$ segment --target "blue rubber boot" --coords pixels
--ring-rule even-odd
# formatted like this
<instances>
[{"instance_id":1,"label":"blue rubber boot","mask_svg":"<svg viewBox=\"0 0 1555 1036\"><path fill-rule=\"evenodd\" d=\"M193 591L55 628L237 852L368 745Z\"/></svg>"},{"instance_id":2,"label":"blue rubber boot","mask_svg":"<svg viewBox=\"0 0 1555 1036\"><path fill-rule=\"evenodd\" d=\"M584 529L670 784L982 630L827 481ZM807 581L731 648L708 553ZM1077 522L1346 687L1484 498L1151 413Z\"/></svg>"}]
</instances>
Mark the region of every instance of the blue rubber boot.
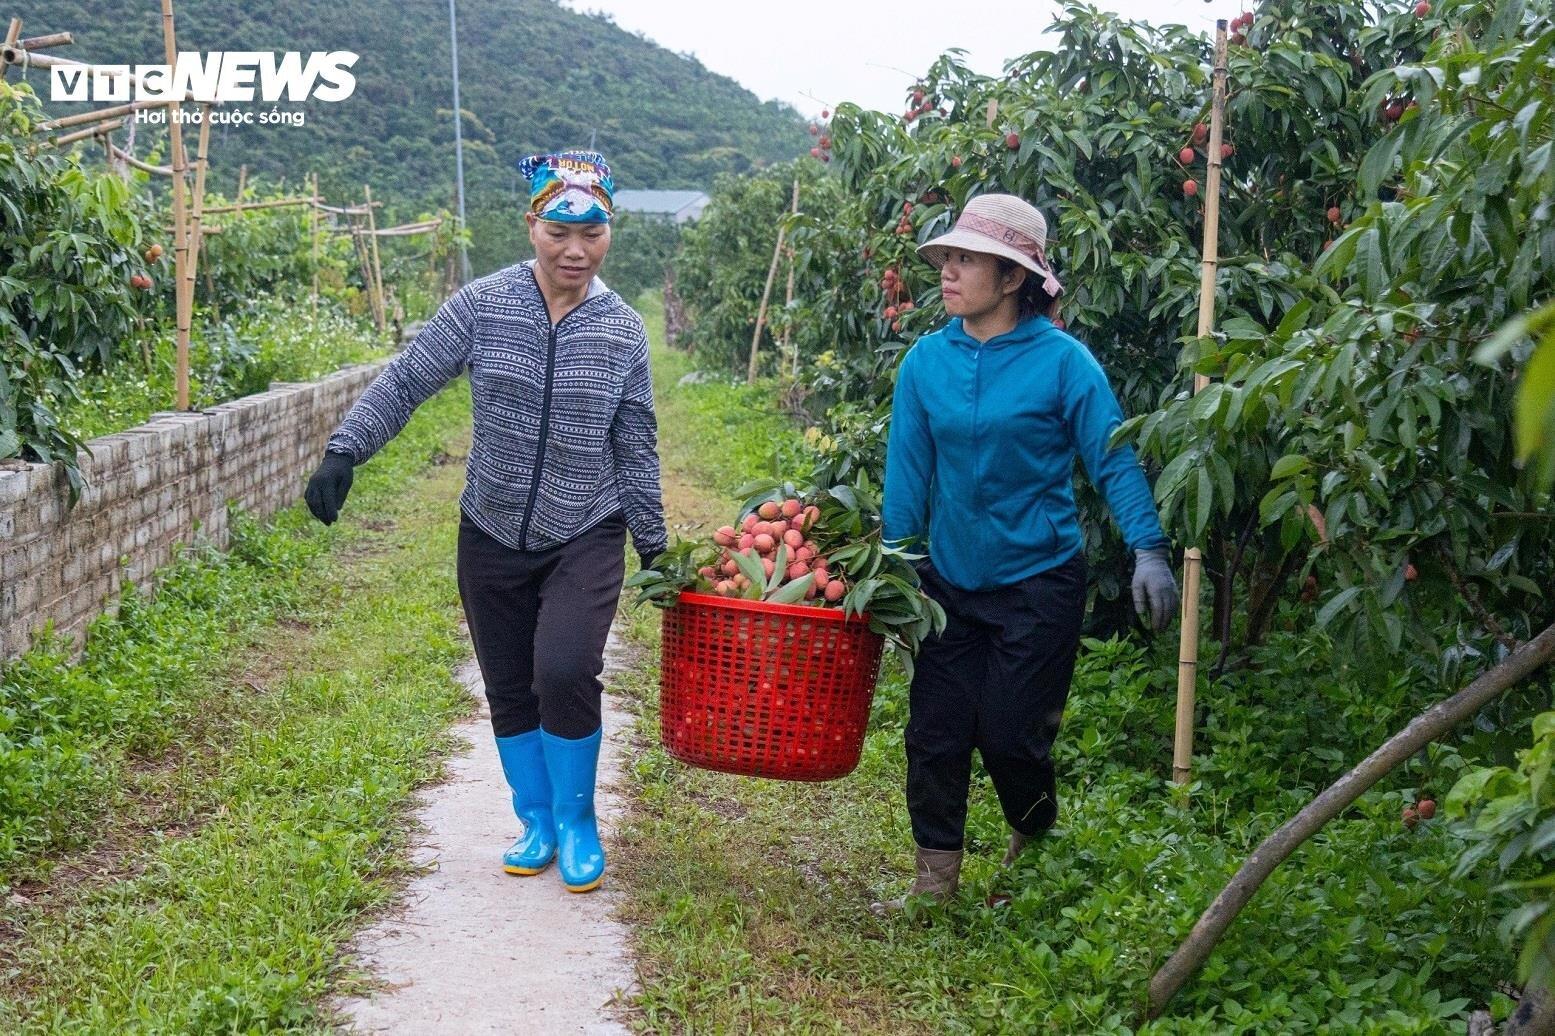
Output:
<instances>
[{"instance_id":1,"label":"blue rubber boot","mask_svg":"<svg viewBox=\"0 0 1555 1036\"><path fill-rule=\"evenodd\" d=\"M552 812L552 791L547 772L540 731L536 729L523 734L495 738L505 778L511 790L514 810L524 827L522 835L504 855L503 864L507 874L534 875L544 870L556 855L557 837Z\"/></svg>"},{"instance_id":2,"label":"blue rubber boot","mask_svg":"<svg viewBox=\"0 0 1555 1036\"><path fill-rule=\"evenodd\" d=\"M597 761L603 729L581 739L565 739L542 730L540 735L553 795L552 803L558 841L557 860L563 883L569 892L588 892L602 884L605 861L604 852L598 836L594 799Z\"/></svg>"}]
</instances>

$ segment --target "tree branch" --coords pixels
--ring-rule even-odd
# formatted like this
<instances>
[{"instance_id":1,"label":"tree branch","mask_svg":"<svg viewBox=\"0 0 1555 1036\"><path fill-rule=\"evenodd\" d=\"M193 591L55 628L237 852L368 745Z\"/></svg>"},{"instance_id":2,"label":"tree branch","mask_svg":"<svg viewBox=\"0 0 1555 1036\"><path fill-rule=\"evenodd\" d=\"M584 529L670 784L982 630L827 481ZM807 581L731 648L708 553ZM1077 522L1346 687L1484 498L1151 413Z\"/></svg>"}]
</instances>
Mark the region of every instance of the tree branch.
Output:
<instances>
[{"instance_id":1,"label":"tree branch","mask_svg":"<svg viewBox=\"0 0 1555 1036\"><path fill-rule=\"evenodd\" d=\"M1237 916L1279 864L1289 857L1300 845L1347 808L1391 770L1427 744L1434 741L1543 665L1555 652L1555 625L1550 626L1460 691L1415 717L1408 725L1322 793L1265 840L1246 861L1195 924L1193 930L1150 981L1145 1018L1158 1018L1167 1004L1205 960Z\"/></svg>"}]
</instances>

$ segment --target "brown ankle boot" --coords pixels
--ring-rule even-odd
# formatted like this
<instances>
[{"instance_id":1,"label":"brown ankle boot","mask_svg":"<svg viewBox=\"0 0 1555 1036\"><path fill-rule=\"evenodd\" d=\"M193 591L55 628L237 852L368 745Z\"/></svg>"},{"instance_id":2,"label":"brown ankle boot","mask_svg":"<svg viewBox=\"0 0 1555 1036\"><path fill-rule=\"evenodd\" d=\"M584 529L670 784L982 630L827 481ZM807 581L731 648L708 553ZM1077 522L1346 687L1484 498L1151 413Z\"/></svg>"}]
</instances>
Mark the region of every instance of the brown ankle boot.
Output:
<instances>
[{"instance_id":1,"label":"brown ankle boot","mask_svg":"<svg viewBox=\"0 0 1555 1036\"><path fill-rule=\"evenodd\" d=\"M1012 830L1009 841L1007 851L1002 860L1001 866L1005 868L1012 866L1022 851L1035 839L1031 836L1027 836L1018 831Z\"/></svg>"},{"instance_id":2,"label":"brown ankle boot","mask_svg":"<svg viewBox=\"0 0 1555 1036\"><path fill-rule=\"evenodd\" d=\"M936 902L943 903L954 896L959 886L959 876L964 850L946 851L926 849L916 846L915 869L915 878L906 895L896 899L872 903L869 910L881 916L904 909L909 896L928 896Z\"/></svg>"}]
</instances>

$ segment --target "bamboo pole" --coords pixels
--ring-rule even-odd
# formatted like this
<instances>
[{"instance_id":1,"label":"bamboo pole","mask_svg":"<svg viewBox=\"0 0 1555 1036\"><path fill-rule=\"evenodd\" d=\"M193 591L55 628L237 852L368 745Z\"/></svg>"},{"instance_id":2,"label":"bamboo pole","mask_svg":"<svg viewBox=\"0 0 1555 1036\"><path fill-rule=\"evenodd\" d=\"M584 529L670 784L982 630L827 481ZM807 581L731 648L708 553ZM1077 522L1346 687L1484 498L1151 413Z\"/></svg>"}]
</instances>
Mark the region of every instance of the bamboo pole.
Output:
<instances>
[{"instance_id":1,"label":"bamboo pole","mask_svg":"<svg viewBox=\"0 0 1555 1036\"><path fill-rule=\"evenodd\" d=\"M176 337L176 410L189 409L189 341L192 312L191 299L184 294L188 269L190 244L186 221L185 175L187 160L183 147L179 103L176 99L169 107L169 128L173 175ZM176 33L172 0L161 0L162 21L166 62L170 66L176 65L177 54Z\"/></svg>"},{"instance_id":2,"label":"bamboo pole","mask_svg":"<svg viewBox=\"0 0 1555 1036\"><path fill-rule=\"evenodd\" d=\"M361 277L366 293L370 311L376 324L377 319L370 267L363 236L359 231L360 215L352 214L352 241L358 258Z\"/></svg>"},{"instance_id":3,"label":"bamboo pole","mask_svg":"<svg viewBox=\"0 0 1555 1036\"><path fill-rule=\"evenodd\" d=\"M312 274L311 319L316 324L320 284L320 225L323 217L319 211L318 173L314 172L310 178L312 204L309 211L310 230L313 269Z\"/></svg>"},{"instance_id":4,"label":"bamboo pole","mask_svg":"<svg viewBox=\"0 0 1555 1036\"><path fill-rule=\"evenodd\" d=\"M124 120L120 118L57 137L49 138L39 143L41 147L58 148L120 128L124 125Z\"/></svg>"},{"instance_id":5,"label":"bamboo pole","mask_svg":"<svg viewBox=\"0 0 1555 1036\"><path fill-rule=\"evenodd\" d=\"M34 51L59 46L71 45L75 42L71 32L57 32L41 36L24 39L15 42L16 46L23 50Z\"/></svg>"},{"instance_id":6,"label":"bamboo pole","mask_svg":"<svg viewBox=\"0 0 1555 1036\"><path fill-rule=\"evenodd\" d=\"M373 231L356 231L364 237L385 237L406 236L434 231L441 226L441 221L427 221L419 223L406 224L388 228L380 228ZM334 233L348 233L353 232L348 228L333 228Z\"/></svg>"},{"instance_id":7,"label":"bamboo pole","mask_svg":"<svg viewBox=\"0 0 1555 1036\"><path fill-rule=\"evenodd\" d=\"M172 102L166 101L146 101L142 100L88 112L83 112L40 123L33 127L33 132L45 133L75 125L127 115L142 109L167 106Z\"/></svg>"},{"instance_id":8,"label":"bamboo pole","mask_svg":"<svg viewBox=\"0 0 1555 1036\"><path fill-rule=\"evenodd\" d=\"M785 318L783 334L779 349L780 356L789 355L791 376L797 377L799 363L796 346L790 355L791 323ZM786 314L793 302L795 285L794 250L791 246L788 250L788 269L784 308ZM797 177L794 182L791 209L791 214L796 216L799 210L800 183Z\"/></svg>"},{"instance_id":9,"label":"bamboo pole","mask_svg":"<svg viewBox=\"0 0 1555 1036\"><path fill-rule=\"evenodd\" d=\"M138 159L114 145L110 145L115 158L126 163L132 167L152 174L171 177L175 174L171 167L152 165Z\"/></svg>"},{"instance_id":10,"label":"bamboo pole","mask_svg":"<svg viewBox=\"0 0 1555 1036\"><path fill-rule=\"evenodd\" d=\"M12 56L21 32L22 20L17 17L11 17L3 47L0 47L0 80L5 79L9 64L14 60Z\"/></svg>"},{"instance_id":11,"label":"bamboo pole","mask_svg":"<svg viewBox=\"0 0 1555 1036\"><path fill-rule=\"evenodd\" d=\"M358 215L363 213L367 210L362 206L357 206L337 207L321 204L319 205L320 211L340 215ZM374 207L382 207L383 203L381 201L372 203Z\"/></svg>"},{"instance_id":12,"label":"bamboo pole","mask_svg":"<svg viewBox=\"0 0 1555 1036\"><path fill-rule=\"evenodd\" d=\"M296 206L313 204L313 198L305 196L270 200L259 202L232 204L212 207L205 210L207 215L234 213L255 210Z\"/></svg>"},{"instance_id":13,"label":"bamboo pole","mask_svg":"<svg viewBox=\"0 0 1555 1036\"><path fill-rule=\"evenodd\" d=\"M748 383L754 384L757 375L759 344L761 334L764 327L771 291L781 256L785 239L786 223L780 226L759 309L750 349L747 376ZM797 180L794 188L797 196Z\"/></svg>"},{"instance_id":14,"label":"bamboo pole","mask_svg":"<svg viewBox=\"0 0 1555 1036\"><path fill-rule=\"evenodd\" d=\"M205 103L202 107L202 118L197 147L193 208L190 229L190 255L187 273L188 282L186 287L191 311L195 292L199 255L203 240L202 227L206 175L208 162L208 147L210 127L210 105Z\"/></svg>"},{"instance_id":15,"label":"bamboo pole","mask_svg":"<svg viewBox=\"0 0 1555 1036\"><path fill-rule=\"evenodd\" d=\"M381 267L376 232L375 214L373 213L370 186L364 184L364 192L367 208L368 231L371 250L373 281L376 303L379 333L383 333L387 328L386 300L384 296Z\"/></svg>"},{"instance_id":16,"label":"bamboo pole","mask_svg":"<svg viewBox=\"0 0 1555 1036\"><path fill-rule=\"evenodd\" d=\"M1215 292L1218 269L1218 233L1221 168L1221 147L1227 72L1227 24L1224 18L1216 22L1216 37L1210 132L1208 144L1200 299L1197 334L1202 337L1213 332L1215 314ZM1191 778L1192 755L1199 646L1199 611L1202 553L1199 547L1191 546L1185 552L1173 762L1173 781L1180 785L1187 785ZM1208 377L1195 374L1195 395L1208 385Z\"/></svg>"}]
</instances>

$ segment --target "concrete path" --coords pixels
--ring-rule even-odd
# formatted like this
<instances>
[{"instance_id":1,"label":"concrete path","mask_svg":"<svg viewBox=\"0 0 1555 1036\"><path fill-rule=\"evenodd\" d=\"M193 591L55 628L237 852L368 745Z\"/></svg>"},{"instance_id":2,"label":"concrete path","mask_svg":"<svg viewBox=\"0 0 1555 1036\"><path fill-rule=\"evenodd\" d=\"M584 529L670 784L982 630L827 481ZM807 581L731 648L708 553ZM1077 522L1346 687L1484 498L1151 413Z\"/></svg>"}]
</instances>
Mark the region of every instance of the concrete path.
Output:
<instances>
[{"instance_id":1,"label":"concrete path","mask_svg":"<svg viewBox=\"0 0 1555 1036\"><path fill-rule=\"evenodd\" d=\"M608 863L604 887L587 895L566 893L553 866L537 877L515 877L501 871L501 856L519 831L493 742L478 668L472 659L459 673L481 705L481 714L455 728L468 747L449 762L450 780L425 790L417 817L423 831L414 860L425 871L410 883L398 907L361 934L354 943L358 961L384 985L368 997L337 1004L355 1032L395 1034L572 1033L603 1034L628 1032L616 1019L616 1001L633 988L636 974L626 951L626 928L610 917L615 900ZM631 721L607 693L596 805L609 859L611 832L622 807L614 790ZM613 631L606 651L605 684L623 665L621 646Z\"/></svg>"}]
</instances>

